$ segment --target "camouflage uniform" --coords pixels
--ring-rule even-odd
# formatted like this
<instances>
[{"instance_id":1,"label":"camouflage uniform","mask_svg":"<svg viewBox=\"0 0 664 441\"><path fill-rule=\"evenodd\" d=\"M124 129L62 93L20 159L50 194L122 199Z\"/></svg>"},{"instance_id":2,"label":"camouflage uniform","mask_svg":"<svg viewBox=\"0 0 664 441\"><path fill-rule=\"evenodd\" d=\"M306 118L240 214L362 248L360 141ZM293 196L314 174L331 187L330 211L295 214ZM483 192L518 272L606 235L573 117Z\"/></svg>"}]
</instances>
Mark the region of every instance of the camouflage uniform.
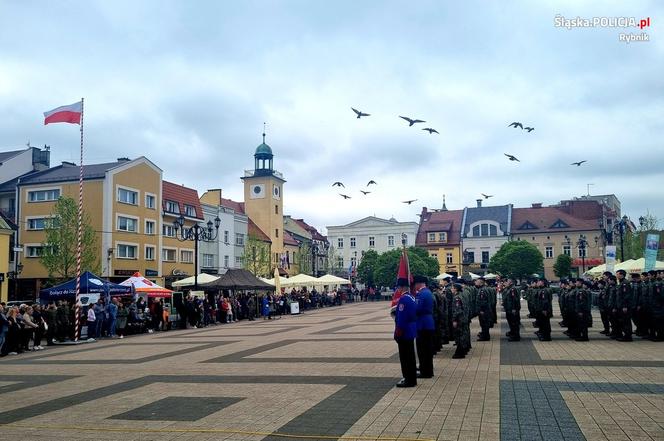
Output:
<instances>
[{"instance_id":1,"label":"camouflage uniform","mask_svg":"<svg viewBox=\"0 0 664 441\"><path fill-rule=\"evenodd\" d=\"M468 309L465 302L466 297L463 292L457 292L453 299L452 312L452 320L456 345L456 351L452 358L464 358L468 350L467 343L470 339L467 330L467 325Z\"/></svg>"}]
</instances>

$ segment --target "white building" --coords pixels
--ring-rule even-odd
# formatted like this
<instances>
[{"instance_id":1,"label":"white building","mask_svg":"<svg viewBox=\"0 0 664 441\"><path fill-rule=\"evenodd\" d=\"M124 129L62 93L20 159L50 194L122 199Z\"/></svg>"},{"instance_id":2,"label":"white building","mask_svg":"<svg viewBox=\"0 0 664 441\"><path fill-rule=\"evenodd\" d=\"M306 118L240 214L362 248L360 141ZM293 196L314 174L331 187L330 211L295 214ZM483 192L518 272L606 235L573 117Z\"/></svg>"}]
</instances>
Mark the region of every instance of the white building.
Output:
<instances>
[{"instance_id":1,"label":"white building","mask_svg":"<svg viewBox=\"0 0 664 441\"><path fill-rule=\"evenodd\" d=\"M346 270L352 262L359 264L363 251L374 250L379 254L400 247L402 243L402 235L405 235L406 246L414 246L418 228L418 222L399 222L393 218L388 220L370 216L342 226L327 226L327 233L328 241L335 251L337 260L334 265Z\"/></svg>"},{"instance_id":2,"label":"white building","mask_svg":"<svg viewBox=\"0 0 664 441\"><path fill-rule=\"evenodd\" d=\"M233 268L241 268L244 251L244 244L248 229L248 219L246 215L235 210L235 208L224 203L226 200L221 198L221 190L208 190L200 199L204 218L203 225L210 221L214 222L217 216L220 220L218 236L213 242L200 242L199 247L199 271L217 275L222 269Z\"/></svg>"},{"instance_id":3,"label":"white building","mask_svg":"<svg viewBox=\"0 0 664 441\"><path fill-rule=\"evenodd\" d=\"M464 209L463 214L461 235L462 241L463 263L471 266L467 269L471 271L485 270L491 258L509 238L511 229L512 205L482 207L482 200L477 200L477 206Z\"/></svg>"}]
</instances>

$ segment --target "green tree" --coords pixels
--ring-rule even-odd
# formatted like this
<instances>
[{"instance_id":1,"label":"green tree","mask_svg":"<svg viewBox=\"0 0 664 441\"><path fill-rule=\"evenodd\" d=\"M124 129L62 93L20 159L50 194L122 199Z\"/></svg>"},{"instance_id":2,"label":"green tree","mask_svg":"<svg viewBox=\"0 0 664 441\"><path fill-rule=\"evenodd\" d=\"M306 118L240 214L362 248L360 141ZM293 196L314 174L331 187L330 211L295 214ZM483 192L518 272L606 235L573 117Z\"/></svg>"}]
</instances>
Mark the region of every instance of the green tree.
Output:
<instances>
[{"instance_id":1,"label":"green tree","mask_svg":"<svg viewBox=\"0 0 664 441\"><path fill-rule=\"evenodd\" d=\"M254 235L249 235L245 243L244 254L242 260L243 264L243 268L249 271L257 277L271 278L274 276L271 258L270 244L259 239Z\"/></svg>"},{"instance_id":2,"label":"green tree","mask_svg":"<svg viewBox=\"0 0 664 441\"><path fill-rule=\"evenodd\" d=\"M375 286L374 273L376 265L377 260L380 255L374 250L367 250L369 251L363 252L361 261L357 269L358 281L368 286Z\"/></svg>"},{"instance_id":3,"label":"green tree","mask_svg":"<svg viewBox=\"0 0 664 441\"><path fill-rule=\"evenodd\" d=\"M303 274L312 274L312 249L310 245L306 242L302 242L298 249L298 255L296 260L298 264L299 268L299 272Z\"/></svg>"},{"instance_id":4,"label":"green tree","mask_svg":"<svg viewBox=\"0 0 664 441\"><path fill-rule=\"evenodd\" d=\"M569 255L565 254L560 254L556 259L553 267L555 275L560 278L565 278L571 276L572 266L572 259Z\"/></svg>"},{"instance_id":5,"label":"green tree","mask_svg":"<svg viewBox=\"0 0 664 441\"><path fill-rule=\"evenodd\" d=\"M45 223L45 240L42 244L43 250L40 260L41 264L47 269L50 278L61 279L69 279L76 276L77 256L78 206L74 199L67 197L60 197L56 203L49 219ZM100 250L97 240L96 233L92 226L89 215L84 211L82 219L81 256L81 271L88 271L99 274L101 268L100 261Z\"/></svg>"},{"instance_id":6,"label":"green tree","mask_svg":"<svg viewBox=\"0 0 664 441\"><path fill-rule=\"evenodd\" d=\"M377 286L385 286L390 287L395 284L397 275L398 267L402 250L400 249L396 249L380 254L377 259L374 271L374 281ZM407 250L411 274L416 275L423 275L431 278L437 276L439 272L439 268L437 260L429 255L425 249L417 247L410 247Z\"/></svg>"},{"instance_id":7,"label":"green tree","mask_svg":"<svg viewBox=\"0 0 664 441\"><path fill-rule=\"evenodd\" d=\"M537 247L525 241L511 241L503 244L496 254L492 257L489 263L489 269L493 272L506 276L521 279L528 277L534 273L538 273L542 272L543 266L543 257Z\"/></svg>"}]
</instances>

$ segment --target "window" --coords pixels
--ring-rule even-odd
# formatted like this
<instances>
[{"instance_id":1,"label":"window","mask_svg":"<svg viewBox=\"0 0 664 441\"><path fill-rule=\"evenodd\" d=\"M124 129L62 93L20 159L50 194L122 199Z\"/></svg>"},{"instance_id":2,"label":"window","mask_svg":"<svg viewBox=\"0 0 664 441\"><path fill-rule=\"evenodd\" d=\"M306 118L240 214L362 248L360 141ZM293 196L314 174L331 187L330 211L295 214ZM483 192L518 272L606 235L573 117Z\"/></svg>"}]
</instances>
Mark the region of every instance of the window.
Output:
<instances>
[{"instance_id":1,"label":"window","mask_svg":"<svg viewBox=\"0 0 664 441\"><path fill-rule=\"evenodd\" d=\"M43 254L43 247L41 246L27 246L26 249L26 257L30 258L34 258L39 257Z\"/></svg>"},{"instance_id":2,"label":"window","mask_svg":"<svg viewBox=\"0 0 664 441\"><path fill-rule=\"evenodd\" d=\"M175 249L171 249L163 248L162 251L162 260L166 262L175 262L176 260L176 251Z\"/></svg>"},{"instance_id":3,"label":"window","mask_svg":"<svg viewBox=\"0 0 664 441\"><path fill-rule=\"evenodd\" d=\"M343 238L338 238L338 248L340 249L344 248L344 242Z\"/></svg>"},{"instance_id":4,"label":"window","mask_svg":"<svg viewBox=\"0 0 664 441\"><path fill-rule=\"evenodd\" d=\"M235 256L235 267L240 268L242 265L242 257L240 256Z\"/></svg>"},{"instance_id":5,"label":"window","mask_svg":"<svg viewBox=\"0 0 664 441\"><path fill-rule=\"evenodd\" d=\"M480 225L477 225L473 227L472 232L472 236L480 236Z\"/></svg>"},{"instance_id":6,"label":"window","mask_svg":"<svg viewBox=\"0 0 664 441\"><path fill-rule=\"evenodd\" d=\"M173 226L171 225L163 225L163 229L162 227L163 232L163 236L168 237L175 237L175 231Z\"/></svg>"},{"instance_id":7,"label":"window","mask_svg":"<svg viewBox=\"0 0 664 441\"><path fill-rule=\"evenodd\" d=\"M496 236L498 235L497 231L497 227L493 224L483 223L484 224L475 225L472 230L472 236Z\"/></svg>"},{"instance_id":8,"label":"window","mask_svg":"<svg viewBox=\"0 0 664 441\"><path fill-rule=\"evenodd\" d=\"M554 257L554 251L552 246L546 246L545 249L545 258L550 259Z\"/></svg>"},{"instance_id":9,"label":"window","mask_svg":"<svg viewBox=\"0 0 664 441\"><path fill-rule=\"evenodd\" d=\"M130 190L123 188L118 188L118 193L117 198L118 202L134 205L138 205L138 192Z\"/></svg>"},{"instance_id":10,"label":"window","mask_svg":"<svg viewBox=\"0 0 664 441\"><path fill-rule=\"evenodd\" d=\"M445 232L439 232L438 235L438 240L441 242L447 242L447 233Z\"/></svg>"},{"instance_id":11,"label":"window","mask_svg":"<svg viewBox=\"0 0 664 441\"><path fill-rule=\"evenodd\" d=\"M49 226L49 223L46 218L31 218L33 219L28 219L27 224L27 229L30 230L43 230Z\"/></svg>"},{"instance_id":12,"label":"window","mask_svg":"<svg viewBox=\"0 0 664 441\"><path fill-rule=\"evenodd\" d=\"M179 204L176 202L168 200L166 200L165 203L165 210L166 212L179 214L180 210L179 209Z\"/></svg>"},{"instance_id":13,"label":"window","mask_svg":"<svg viewBox=\"0 0 664 441\"><path fill-rule=\"evenodd\" d=\"M394 237L393 235L389 235L388 238L388 246L390 247L394 247Z\"/></svg>"},{"instance_id":14,"label":"window","mask_svg":"<svg viewBox=\"0 0 664 441\"><path fill-rule=\"evenodd\" d=\"M494 225L489 225L489 232L490 236L497 236L497 227Z\"/></svg>"},{"instance_id":15,"label":"window","mask_svg":"<svg viewBox=\"0 0 664 441\"><path fill-rule=\"evenodd\" d=\"M279 235L279 229L275 229L275 237L277 237L278 239Z\"/></svg>"},{"instance_id":16,"label":"window","mask_svg":"<svg viewBox=\"0 0 664 441\"><path fill-rule=\"evenodd\" d=\"M583 258L587 257L586 248L578 248L578 257L580 258L584 257Z\"/></svg>"},{"instance_id":17,"label":"window","mask_svg":"<svg viewBox=\"0 0 664 441\"><path fill-rule=\"evenodd\" d=\"M189 205L185 204L184 207L185 211L185 215L191 217L196 217L196 210L194 206Z\"/></svg>"},{"instance_id":18,"label":"window","mask_svg":"<svg viewBox=\"0 0 664 441\"><path fill-rule=\"evenodd\" d=\"M230 256L226 255L224 257L224 267L227 268L229 267L229 257Z\"/></svg>"},{"instance_id":19,"label":"window","mask_svg":"<svg viewBox=\"0 0 664 441\"><path fill-rule=\"evenodd\" d=\"M490 255L489 251L482 251L482 263L484 264L488 264L490 259Z\"/></svg>"},{"instance_id":20,"label":"window","mask_svg":"<svg viewBox=\"0 0 664 441\"><path fill-rule=\"evenodd\" d=\"M134 245L118 244L117 249L117 258L122 259L137 259L138 255L137 250L138 247Z\"/></svg>"},{"instance_id":21,"label":"window","mask_svg":"<svg viewBox=\"0 0 664 441\"><path fill-rule=\"evenodd\" d=\"M448 264L452 264L453 262L453 253L449 252L447 252L446 255L446 263Z\"/></svg>"},{"instance_id":22,"label":"window","mask_svg":"<svg viewBox=\"0 0 664 441\"><path fill-rule=\"evenodd\" d=\"M428 242L435 242L436 240L436 233L428 233Z\"/></svg>"},{"instance_id":23,"label":"window","mask_svg":"<svg viewBox=\"0 0 664 441\"><path fill-rule=\"evenodd\" d=\"M235 245L238 246L244 246L244 234L240 233L235 233Z\"/></svg>"},{"instance_id":24,"label":"window","mask_svg":"<svg viewBox=\"0 0 664 441\"><path fill-rule=\"evenodd\" d=\"M368 246L371 247L375 247L375 237L373 236L369 236L368 241Z\"/></svg>"},{"instance_id":25,"label":"window","mask_svg":"<svg viewBox=\"0 0 664 441\"><path fill-rule=\"evenodd\" d=\"M54 189L50 190L44 190L28 191L28 202L56 201L60 196L60 189Z\"/></svg>"},{"instance_id":26,"label":"window","mask_svg":"<svg viewBox=\"0 0 664 441\"><path fill-rule=\"evenodd\" d=\"M337 265L339 268L343 268L344 266L344 260L342 256L337 256Z\"/></svg>"},{"instance_id":27,"label":"window","mask_svg":"<svg viewBox=\"0 0 664 441\"><path fill-rule=\"evenodd\" d=\"M279 208L278 204L275 204L275 214L277 214L278 216L279 212Z\"/></svg>"},{"instance_id":28,"label":"window","mask_svg":"<svg viewBox=\"0 0 664 441\"><path fill-rule=\"evenodd\" d=\"M202 257L202 266L208 268L213 267L214 265L214 255L212 254L203 254Z\"/></svg>"},{"instance_id":29,"label":"window","mask_svg":"<svg viewBox=\"0 0 664 441\"><path fill-rule=\"evenodd\" d=\"M355 237L351 237L350 240L350 248L355 248L356 246L356 239Z\"/></svg>"},{"instance_id":30,"label":"window","mask_svg":"<svg viewBox=\"0 0 664 441\"><path fill-rule=\"evenodd\" d=\"M190 250L181 250L180 257L180 262L183 263L193 263L194 257L194 252Z\"/></svg>"},{"instance_id":31,"label":"window","mask_svg":"<svg viewBox=\"0 0 664 441\"><path fill-rule=\"evenodd\" d=\"M550 227L553 228L570 228L568 227L570 226L560 219L559 219Z\"/></svg>"},{"instance_id":32,"label":"window","mask_svg":"<svg viewBox=\"0 0 664 441\"><path fill-rule=\"evenodd\" d=\"M146 208L153 209L155 208L156 203L156 199L155 195L150 194L146 194L145 197L145 204Z\"/></svg>"},{"instance_id":33,"label":"window","mask_svg":"<svg viewBox=\"0 0 664 441\"><path fill-rule=\"evenodd\" d=\"M153 246L146 246L145 249L145 260L149 260L150 261L155 260L155 247Z\"/></svg>"},{"instance_id":34,"label":"window","mask_svg":"<svg viewBox=\"0 0 664 441\"><path fill-rule=\"evenodd\" d=\"M438 258L438 257L437 253L431 253L430 256L431 257L437 260Z\"/></svg>"},{"instance_id":35,"label":"window","mask_svg":"<svg viewBox=\"0 0 664 441\"><path fill-rule=\"evenodd\" d=\"M571 246L569 245L563 245L563 254L564 254L571 257Z\"/></svg>"},{"instance_id":36,"label":"window","mask_svg":"<svg viewBox=\"0 0 664 441\"><path fill-rule=\"evenodd\" d=\"M518 229L520 230L524 230L537 229L537 228L535 225L528 221L525 222L525 223L521 225Z\"/></svg>"},{"instance_id":37,"label":"window","mask_svg":"<svg viewBox=\"0 0 664 441\"><path fill-rule=\"evenodd\" d=\"M475 263L475 255L474 251L467 251L466 254L466 263Z\"/></svg>"},{"instance_id":38,"label":"window","mask_svg":"<svg viewBox=\"0 0 664 441\"><path fill-rule=\"evenodd\" d=\"M229 242L229 232L230 231L226 230L224 232L224 238L223 242L226 244L230 243Z\"/></svg>"},{"instance_id":39,"label":"window","mask_svg":"<svg viewBox=\"0 0 664 441\"><path fill-rule=\"evenodd\" d=\"M481 224L481 236L488 236L489 234L489 225L487 224Z\"/></svg>"},{"instance_id":40,"label":"window","mask_svg":"<svg viewBox=\"0 0 664 441\"><path fill-rule=\"evenodd\" d=\"M155 221L151 221L147 220L145 222L145 234L148 235L154 235L155 233L156 225Z\"/></svg>"},{"instance_id":41,"label":"window","mask_svg":"<svg viewBox=\"0 0 664 441\"><path fill-rule=\"evenodd\" d=\"M350 262L350 266L355 267L357 266L357 258L355 257L351 257Z\"/></svg>"},{"instance_id":42,"label":"window","mask_svg":"<svg viewBox=\"0 0 664 441\"><path fill-rule=\"evenodd\" d=\"M122 216L118 216L117 221L117 229L121 231L132 232L138 232L138 221L134 218L130 218Z\"/></svg>"}]
</instances>

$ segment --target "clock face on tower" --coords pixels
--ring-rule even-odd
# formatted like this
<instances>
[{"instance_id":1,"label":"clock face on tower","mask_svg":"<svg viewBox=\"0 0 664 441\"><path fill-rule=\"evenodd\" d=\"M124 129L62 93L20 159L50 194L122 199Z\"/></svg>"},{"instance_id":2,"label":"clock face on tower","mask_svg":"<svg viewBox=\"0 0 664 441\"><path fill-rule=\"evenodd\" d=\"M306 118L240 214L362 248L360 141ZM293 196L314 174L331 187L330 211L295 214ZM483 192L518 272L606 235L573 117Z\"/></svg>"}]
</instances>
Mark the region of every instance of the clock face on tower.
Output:
<instances>
[{"instance_id":1,"label":"clock face on tower","mask_svg":"<svg viewBox=\"0 0 664 441\"><path fill-rule=\"evenodd\" d=\"M280 187L279 186L275 184L273 187L273 199L279 200L281 196L280 189Z\"/></svg>"},{"instance_id":2,"label":"clock face on tower","mask_svg":"<svg viewBox=\"0 0 664 441\"><path fill-rule=\"evenodd\" d=\"M250 193L250 198L253 199L260 199L265 198L265 185L263 184L254 184L251 186Z\"/></svg>"}]
</instances>

